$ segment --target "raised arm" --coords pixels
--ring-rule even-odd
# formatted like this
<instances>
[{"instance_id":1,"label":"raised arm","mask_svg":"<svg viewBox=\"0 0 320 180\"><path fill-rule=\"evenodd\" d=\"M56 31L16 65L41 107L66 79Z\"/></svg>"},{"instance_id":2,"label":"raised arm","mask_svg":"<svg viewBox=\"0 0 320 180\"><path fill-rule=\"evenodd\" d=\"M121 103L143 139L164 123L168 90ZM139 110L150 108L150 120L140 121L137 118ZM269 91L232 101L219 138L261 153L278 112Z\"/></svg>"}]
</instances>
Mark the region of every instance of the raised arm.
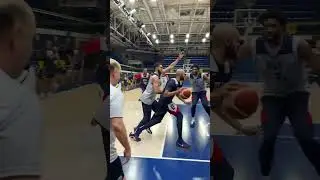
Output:
<instances>
[{"instance_id":1,"label":"raised arm","mask_svg":"<svg viewBox=\"0 0 320 180\"><path fill-rule=\"evenodd\" d=\"M165 74L170 72L170 70L174 68L179 61L183 58L184 54L185 53L181 52L174 62L171 63L168 67L164 69L162 73Z\"/></svg>"}]
</instances>

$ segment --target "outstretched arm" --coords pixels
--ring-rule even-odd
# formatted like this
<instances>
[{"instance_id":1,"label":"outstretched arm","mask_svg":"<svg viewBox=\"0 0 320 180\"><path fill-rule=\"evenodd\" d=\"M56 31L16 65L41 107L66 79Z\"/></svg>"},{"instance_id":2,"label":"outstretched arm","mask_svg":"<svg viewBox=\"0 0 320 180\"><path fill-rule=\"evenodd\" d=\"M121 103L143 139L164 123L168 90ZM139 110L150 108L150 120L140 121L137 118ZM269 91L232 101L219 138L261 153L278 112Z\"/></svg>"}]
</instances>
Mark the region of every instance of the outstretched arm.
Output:
<instances>
[{"instance_id":1,"label":"outstretched arm","mask_svg":"<svg viewBox=\"0 0 320 180\"><path fill-rule=\"evenodd\" d=\"M164 74L169 73L171 69L173 69L176 65L182 58L184 56L183 52L181 52L175 61L171 63L168 67L164 69L162 73Z\"/></svg>"}]
</instances>

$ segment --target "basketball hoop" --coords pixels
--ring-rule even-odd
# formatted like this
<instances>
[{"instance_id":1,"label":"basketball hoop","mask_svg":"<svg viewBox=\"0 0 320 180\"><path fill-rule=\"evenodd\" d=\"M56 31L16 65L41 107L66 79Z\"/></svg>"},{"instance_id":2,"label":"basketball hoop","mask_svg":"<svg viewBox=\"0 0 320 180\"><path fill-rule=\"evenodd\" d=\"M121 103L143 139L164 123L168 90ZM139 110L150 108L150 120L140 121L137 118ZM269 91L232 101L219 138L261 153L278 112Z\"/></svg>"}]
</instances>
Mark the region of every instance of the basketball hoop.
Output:
<instances>
[{"instance_id":1,"label":"basketball hoop","mask_svg":"<svg viewBox=\"0 0 320 180\"><path fill-rule=\"evenodd\" d=\"M183 64L183 68L186 73L190 73L191 69L191 68L193 64Z\"/></svg>"}]
</instances>

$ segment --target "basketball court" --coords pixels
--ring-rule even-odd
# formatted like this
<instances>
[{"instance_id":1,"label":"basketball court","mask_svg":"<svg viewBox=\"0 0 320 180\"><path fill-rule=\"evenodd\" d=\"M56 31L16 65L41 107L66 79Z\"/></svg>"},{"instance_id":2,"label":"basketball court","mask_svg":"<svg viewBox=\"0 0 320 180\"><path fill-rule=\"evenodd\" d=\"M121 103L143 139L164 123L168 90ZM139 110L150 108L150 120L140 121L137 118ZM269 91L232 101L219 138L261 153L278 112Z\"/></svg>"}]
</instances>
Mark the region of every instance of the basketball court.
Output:
<instances>
[{"instance_id":1,"label":"basketball court","mask_svg":"<svg viewBox=\"0 0 320 180\"><path fill-rule=\"evenodd\" d=\"M260 142L260 136L248 137L240 135L227 125L220 119L213 115L214 123L211 127L211 130L215 136L225 155L235 169L235 180L256 180L261 179L258 161L258 153ZM315 180L319 179L310 163L304 155L293 135L289 122L285 122L277 140L275 152L275 160L271 176L271 180L300 180L302 179ZM212 8L211 17L211 24L226 22L231 23L238 27L243 35L245 33L252 37L256 37L261 32L259 26L256 22L256 17L267 8L274 7L278 5L277 1L257 1L254 3L241 3L237 4L236 1L230 0L226 1L217 1ZM312 21L314 13L312 9L312 5L307 1L302 4L295 0L291 5L286 4L279 5L287 10L286 14L290 19L288 29L293 34L297 33L300 37L309 41L314 38L309 33L297 30L297 25L304 26L302 21ZM250 59L237 65L234 76L234 80L250 84L261 92L261 83L259 83L259 78L254 70L254 65ZM319 85L311 84L310 89L311 94L310 101L310 111L312 115L315 129L316 139L320 140L320 114L318 110L320 97ZM250 118L241 122L246 125L256 125L260 124L260 108L257 113Z\"/></svg>"},{"instance_id":2,"label":"basketball court","mask_svg":"<svg viewBox=\"0 0 320 180\"><path fill-rule=\"evenodd\" d=\"M121 5L111 0L111 23L111 29L115 30L111 35L111 47L113 47L115 52L121 52L121 49L128 44L135 48L130 48L126 52L130 52L129 61L123 61L115 55L112 56L121 63L124 74L128 77L138 73L142 73L143 68L147 68L149 73L154 72L153 65L157 62L162 62L164 69L176 59L180 51L184 51L186 55L167 76L175 78L175 70L181 68L190 73L190 69L193 64L198 64L204 73L207 73L209 69L209 22L210 4L209 0L199 1L188 0L184 1L172 0L163 0L123 1L123 2L129 13L133 13L133 18L138 22L137 25L143 37L137 41L132 40L132 36L126 36L125 41L117 41L121 34L125 35L131 32L127 28L127 32L122 33L121 28L116 29L121 23L128 26L133 24L122 13L123 9L118 10ZM179 107L183 115L183 137L186 142L192 146L189 150L183 150L176 147L177 134L176 119L168 113L160 124L155 125L151 129L153 133L143 132L140 137L143 141L137 142L130 139L130 143L133 157L129 162L123 165L128 180L148 180L152 179L156 180L169 179L209 179L209 159L210 155L209 132L209 117L202 107L201 103L198 104L195 117L198 123L194 129L190 128L191 114L191 105L185 105L179 100L175 98L174 101ZM127 131L132 132L134 127L139 123L143 116L141 103L139 99L141 95L141 89L133 85L125 92L124 119ZM123 154L123 149L118 141L116 146L119 154ZM184 82L184 87L190 87L190 82ZM156 51L150 52L150 48L156 49Z\"/></svg>"}]
</instances>

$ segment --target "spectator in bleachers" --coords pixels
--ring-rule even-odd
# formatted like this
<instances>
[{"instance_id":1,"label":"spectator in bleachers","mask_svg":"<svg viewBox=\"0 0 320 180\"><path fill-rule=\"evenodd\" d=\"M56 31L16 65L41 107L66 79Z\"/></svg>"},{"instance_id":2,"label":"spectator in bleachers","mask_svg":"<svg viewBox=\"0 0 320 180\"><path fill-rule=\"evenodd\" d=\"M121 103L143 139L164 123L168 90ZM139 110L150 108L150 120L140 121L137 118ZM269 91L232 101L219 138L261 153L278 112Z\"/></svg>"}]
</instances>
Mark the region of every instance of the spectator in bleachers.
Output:
<instances>
[{"instance_id":1,"label":"spectator in bleachers","mask_svg":"<svg viewBox=\"0 0 320 180\"><path fill-rule=\"evenodd\" d=\"M54 50L48 49L47 48L45 57L39 61L39 68L38 79L40 92L40 96L43 97L47 97L49 92L53 92L52 91L53 78L55 77L55 74L56 68L54 63L55 59L55 55L53 51Z\"/></svg>"},{"instance_id":2,"label":"spectator in bleachers","mask_svg":"<svg viewBox=\"0 0 320 180\"><path fill-rule=\"evenodd\" d=\"M73 51L73 55L71 57L71 63L72 79L72 83L79 83L80 80L82 75L81 71L84 64L84 60L83 53L78 49L74 49Z\"/></svg>"}]
</instances>

